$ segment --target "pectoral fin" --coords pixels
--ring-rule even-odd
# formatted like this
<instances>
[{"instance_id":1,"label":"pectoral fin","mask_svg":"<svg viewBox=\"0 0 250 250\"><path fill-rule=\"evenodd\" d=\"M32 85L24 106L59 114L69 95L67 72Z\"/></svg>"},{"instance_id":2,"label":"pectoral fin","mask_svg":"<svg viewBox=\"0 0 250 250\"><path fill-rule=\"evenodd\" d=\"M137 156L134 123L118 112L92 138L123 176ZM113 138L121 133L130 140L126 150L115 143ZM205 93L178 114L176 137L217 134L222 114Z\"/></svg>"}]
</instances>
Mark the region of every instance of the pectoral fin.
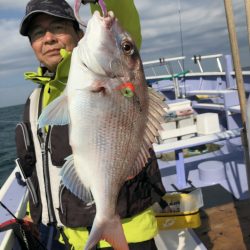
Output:
<instances>
[{"instance_id":1,"label":"pectoral fin","mask_svg":"<svg viewBox=\"0 0 250 250\"><path fill-rule=\"evenodd\" d=\"M45 127L47 125L65 125L69 123L68 104L66 95L61 95L52 102L46 107L45 107L40 116L38 120L39 128Z\"/></svg>"},{"instance_id":2,"label":"pectoral fin","mask_svg":"<svg viewBox=\"0 0 250 250\"><path fill-rule=\"evenodd\" d=\"M86 188L80 179L78 175L74 166L74 162L73 155L71 155L67 157L66 160L65 164L64 164L60 173L62 177L62 181L65 186L74 194L79 198L85 202L88 203L93 201L93 198L91 193L89 189Z\"/></svg>"}]
</instances>

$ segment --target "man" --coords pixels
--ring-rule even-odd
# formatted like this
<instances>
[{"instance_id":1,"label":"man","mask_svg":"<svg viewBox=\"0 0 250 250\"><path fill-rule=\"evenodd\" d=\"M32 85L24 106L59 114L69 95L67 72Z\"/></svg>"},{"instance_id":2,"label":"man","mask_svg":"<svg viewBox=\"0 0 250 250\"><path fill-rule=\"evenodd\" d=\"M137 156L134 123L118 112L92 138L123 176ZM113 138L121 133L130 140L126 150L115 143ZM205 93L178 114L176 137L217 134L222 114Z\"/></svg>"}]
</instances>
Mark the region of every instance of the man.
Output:
<instances>
[{"instance_id":1,"label":"man","mask_svg":"<svg viewBox=\"0 0 250 250\"><path fill-rule=\"evenodd\" d=\"M26 78L39 84L39 88L34 91L26 102L23 125L29 131L23 135L24 128L16 130L17 151L21 167L25 168L29 167L27 176L31 179L28 184L30 193L29 206L31 220L36 224L42 223L60 231L61 235L60 240L65 243L65 249L82 249L86 242L89 234L95 213L95 206L87 204L76 197L60 183L60 170L64 163L66 157L72 153L68 138L68 126L58 126L48 127L44 130L37 129L37 120L42 108L46 106L53 100L60 95L66 86L70 62L70 53L83 36L83 32L80 28L74 16L72 8L63 0L30 0L26 8L26 14L21 23L20 30L21 35L28 36L32 48L41 66L37 73L29 72L25 73ZM157 232L157 224L153 212L149 207L165 193L158 167L153 151L145 169L133 179L126 182L121 190L118 200L118 211L122 221L125 235L131 249L157 249L153 239ZM132 0L122 1L130 11L129 18L138 16ZM118 1L107 0L115 14L120 5ZM26 146L27 145L27 135L29 135L30 145L25 151L21 140L26 140ZM105 241L101 241L96 248L111 248Z\"/></svg>"}]
</instances>

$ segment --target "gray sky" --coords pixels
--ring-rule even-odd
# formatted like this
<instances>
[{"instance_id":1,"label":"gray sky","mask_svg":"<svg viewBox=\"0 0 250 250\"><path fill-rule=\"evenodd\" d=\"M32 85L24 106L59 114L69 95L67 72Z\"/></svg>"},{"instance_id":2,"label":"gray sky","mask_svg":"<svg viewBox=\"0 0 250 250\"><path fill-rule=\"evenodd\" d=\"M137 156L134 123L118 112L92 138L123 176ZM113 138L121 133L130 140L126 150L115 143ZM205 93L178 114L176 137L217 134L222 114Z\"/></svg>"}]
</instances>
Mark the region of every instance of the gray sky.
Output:
<instances>
[{"instance_id":1,"label":"gray sky","mask_svg":"<svg viewBox=\"0 0 250 250\"><path fill-rule=\"evenodd\" d=\"M143 42L141 50L141 56L143 60L153 60L163 57L167 58L181 56L183 47L184 54L187 58L186 67L189 67L189 58L194 55L225 54L230 54L230 49L223 0L134 0L140 15L142 28ZM1 36L0 57L0 107L14 105L24 103L29 94L35 85L33 83L23 80L23 72L28 71L36 71L38 64L29 45L27 38L21 36L18 31L20 21L23 16L27 0L10 1L8 0L0 0L0 32ZM242 66L249 66L250 57L247 36L246 20L244 6L244 0L233 0L233 5ZM88 21L89 11L87 6L82 12L84 21ZM181 21L183 43L181 43L180 28L180 17ZM73 0L69 0L69 4L73 5ZM179 15L179 6L181 10L181 15Z\"/></svg>"}]
</instances>

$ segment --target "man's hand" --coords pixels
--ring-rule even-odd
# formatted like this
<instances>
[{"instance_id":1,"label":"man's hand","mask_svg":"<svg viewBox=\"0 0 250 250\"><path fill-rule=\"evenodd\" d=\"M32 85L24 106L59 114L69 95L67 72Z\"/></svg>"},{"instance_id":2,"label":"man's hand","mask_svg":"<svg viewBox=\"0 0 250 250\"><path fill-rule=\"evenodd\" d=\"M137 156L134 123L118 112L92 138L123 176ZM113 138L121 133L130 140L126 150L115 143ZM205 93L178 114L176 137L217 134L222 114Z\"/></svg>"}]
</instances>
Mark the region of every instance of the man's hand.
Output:
<instances>
[{"instance_id":1,"label":"man's hand","mask_svg":"<svg viewBox=\"0 0 250 250\"><path fill-rule=\"evenodd\" d=\"M23 219L23 226L24 226L26 230L30 231L31 234L38 239L40 238L40 235L39 230L37 225L33 223L33 221L30 216L25 216Z\"/></svg>"}]
</instances>

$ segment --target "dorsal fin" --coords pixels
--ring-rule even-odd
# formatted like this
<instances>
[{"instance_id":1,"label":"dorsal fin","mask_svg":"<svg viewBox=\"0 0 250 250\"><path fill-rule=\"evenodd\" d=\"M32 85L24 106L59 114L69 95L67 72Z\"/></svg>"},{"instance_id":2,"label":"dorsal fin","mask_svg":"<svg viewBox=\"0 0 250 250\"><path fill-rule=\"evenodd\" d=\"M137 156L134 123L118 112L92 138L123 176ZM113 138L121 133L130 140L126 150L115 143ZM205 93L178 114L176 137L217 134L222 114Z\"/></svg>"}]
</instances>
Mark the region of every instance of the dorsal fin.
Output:
<instances>
[{"instance_id":1,"label":"dorsal fin","mask_svg":"<svg viewBox=\"0 0 250 250\"><path fill-rule=\"evenodd\" d=\"M147 118L148 118L144 135L143 142L141 146L141 149L135 161L133 172L133 176L134 175L138 174L145 165L147 163L149 156L150 158L149 149L152 148L152 143L156 142L156 137L159 135L158 132L161 128L161 124L164 120L163 116L167 113L166 112L165 109L169 109L168 108L167 104L163 101L165 101L165 97L151 88L149 88L149 107L148 114Z\"/></svg>"}]
</instances>

